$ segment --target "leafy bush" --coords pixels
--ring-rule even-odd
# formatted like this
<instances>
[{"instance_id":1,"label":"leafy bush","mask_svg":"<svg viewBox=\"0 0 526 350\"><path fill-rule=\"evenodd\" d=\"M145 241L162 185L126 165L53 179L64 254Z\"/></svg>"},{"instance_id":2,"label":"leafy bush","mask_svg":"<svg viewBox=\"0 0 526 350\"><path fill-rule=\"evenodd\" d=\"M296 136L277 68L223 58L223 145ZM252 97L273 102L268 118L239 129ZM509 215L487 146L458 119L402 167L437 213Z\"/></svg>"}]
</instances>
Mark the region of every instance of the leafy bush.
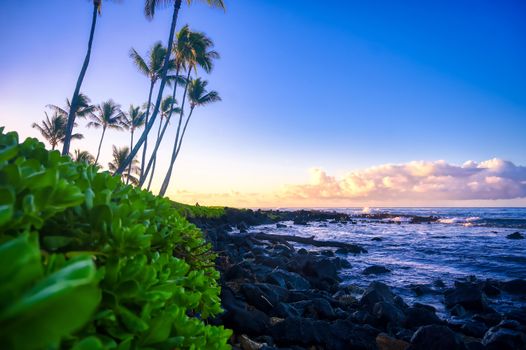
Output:
<instances>
[{"instance_id":1,"label":"leafy bush","mask_svg":"<svg viewBox=\"0 0 526 350\"><path fill-rule=\"evenodd\" d=\"M54 151L48 152L37 139L28 139L19 145L17 133L4 133L0 127L0 344L7 349L51 349L72 348L76 350L93 349L227 349L231 331L205 323L207 318L220 312L218 273L214 268L214 256L198 229L182 218L169 201L123 184L119 178L82 163L76 163Z\"/></svg>"},{"instance_id":2,"label":"leafy bush","mask_svg":"<svg viewBox=\"0 0 526 350\"><path fill-rule=\"evenodd\" d=\"M181 203L176 202L172 202L173 208L181 215L186 218L219 218L225 214L225 207L215 206L201 206L197 205L193 206Z\"/></svg>"}]
</instances>

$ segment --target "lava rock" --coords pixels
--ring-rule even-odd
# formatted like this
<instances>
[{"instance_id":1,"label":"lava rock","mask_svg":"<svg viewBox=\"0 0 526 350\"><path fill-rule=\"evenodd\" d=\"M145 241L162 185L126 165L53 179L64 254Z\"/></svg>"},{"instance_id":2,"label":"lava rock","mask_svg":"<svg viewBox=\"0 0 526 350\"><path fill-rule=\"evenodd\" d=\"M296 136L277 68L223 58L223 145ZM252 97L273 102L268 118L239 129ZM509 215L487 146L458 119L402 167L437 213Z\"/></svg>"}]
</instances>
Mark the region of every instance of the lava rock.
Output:
<instances>
[{"instance_id":1,"label":"lava rock","mask_svg":"<svg viewBox=\"0 0 526 350\"><path fill-rule=\"evenodd\" d=\"M366 268L362 271L362 274L366 275L377 274L382 274L391 272L392 271L383 266L378 265L374 265Z\"/></svg>"},{"instance_id":2,"label":"lava rock","mask_svg":"<svg viewBox=\"0 0 526 350\"><path fill-rule=\"evenodd\" d=\"M485 296L479 288L479 287L473 284L458 284L455 288L449 289L445 291L444 296L445 303L448 308L451 308L457 304L463 306L466 310L481 311L486 310L488 306Z\"/></svg>"},{"instance_id":3,"label":"lava rock","mask_svg":"<svg viewBox=\"0 0 526 350\"><path fill-rule=\"evenodd\" d=\"M414 328L422 326L437 324L441 324L442 322L436 315L434 311L426 308L415 307L411 307L405 311L406 317L406 327L410 328Z\"/></svg>"},{"instance_id":4,"label":"lava rock","mask_svg":"<svg viewBox=\"0 0 526 350\"><path fill-rule=\"evenodd\" d=\"M521 239L525 239L525 236L519 232L515 232L511 234L509 234L505 237L508 239L515 239L513 240Z\"/></svg>"},{"instance_id":5,"label":"lava rock","mask_svg":"<svg viewBox=\"0 0 526 350\"><path fill-rule=\"evenodd\" d=\"M265 280L266 282L277 285L283 288L298 290L307 290L311 288L309 281L308 281L300 275L294 272L284 271L286 270L277 269L269 274Z\"/></svg>"},{"instance_id":6,"label":"lava rock","mask_svg":"<svg viewBox=\"0 0 526 350\"><path fill-rule=\"evenodd\" d=\"M385 284L381 282L373 281L368 287L363 294L360 300L360 304L366 306L371 310L377 302L385 302L393 304L395 303L394 299L394 295L389 287Z\"/></svg>"},{"instance_id":7,"label":"lava rock","mask_svg":"<svg viewBox=\"0 0 526 350\"><path fill-rule=\"evenodd\" d=\"M411 345L408 349L412 350L466 350L466 347L460 336L455 333L446 326L438 325L430 325L421 327L416 331L411 339Z\"/></svg>"},{"instance_id":8,"label":"lava rock","mask_svg":"<svg viewBox=\"0 0 526 350\"><path fill-rule=\"evenodd\" d=\"M496 326L489 329L484 336L482 340L482 344L485 345L487 350L507 350L526 349L526 335L522 332L515 329L511 329L501 322L500 324Z\"/></svg>"},{"instance_id":9,"label":"lava rock","mask_svg":"<svg viewBox=\"0 0 526 350\"><path fill-rule=\"evenodd\" d=\"M501 284L502 289L507 292L511 294L519 294L526 295L526 280L520 279L516 279L514 280L506 281Z\"/></svg>"},{"instance_id":10,"label":"lava rock","mask_svg":"<svg viewBox=\"0 0 526 350\"><path fill-rule=\"evenodd\" d=\"M223 288L221 297L223 309L226 311L221 316L222 323L227 327L235 329L239 332L251 335L256 335L260 334L268 329L270 325L270 319L265 313L255 309L250 309L247 304L235 298L234 294L229 288Z\"/></svg>"},{"instance_id":11,"label":"lava rock","mask_svg":"<svg viewBox=\"0 0 526 350\"><path fill-rule=\"evenodd\" d=\"M400 327L404 325L406 321L406 317L402 311L397 307L393 304L386 302L379 302L374 305L373 310L373 316L375 316L382 325L389 325L396 326Z\"/></svg>"},{"instance_id":12,"label":"lava rock","mask_svg":"<svg viewBox=\"0 0 526 350\"><path fill-rule=\"evenodd\" d=\"M406 341L390 337L390 336L384 333L380 333L376 338L376 342L378 349L379 350L406 350L410 345L410 343L406 342Z\"/></svg>"}]
</instances>

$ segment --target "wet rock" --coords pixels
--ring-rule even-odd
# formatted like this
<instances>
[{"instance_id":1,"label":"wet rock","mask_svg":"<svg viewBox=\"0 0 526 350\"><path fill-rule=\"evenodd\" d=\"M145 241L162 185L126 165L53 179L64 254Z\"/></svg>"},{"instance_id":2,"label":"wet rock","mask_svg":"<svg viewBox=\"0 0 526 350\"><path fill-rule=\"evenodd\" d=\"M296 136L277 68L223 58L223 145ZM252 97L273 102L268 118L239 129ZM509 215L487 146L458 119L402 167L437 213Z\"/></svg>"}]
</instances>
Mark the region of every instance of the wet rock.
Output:
<instances>
[{"instance_id":1,"label":"wet rock","mask_svg":"<svg viewBox=\"0 0 526 350\"><path fill-rule=\"evenodd\" d=\"M422 296L428 294L435 294L438 292L430 286L429 285L421 284L412 284L411 286L410 284L410 289L418 296Z\"/></svg>"},{"instance_id":2,"label":"wet rock","mask_svg":"<svg viewBox=\"0 0 526 350\"><path fill-rule=\"evenodd\" d=\"M521 239L525 239L525 236L519 232L515 232L511 234L509 234L505 237L508 239L515 239L513 240Z\"/></svg>"},{"instance_id":3,"label":"wet rock","mask_svg":"<svg viewBox=\"0 0 526 350\"><path fill-rule=\"evenodd\" d=\"M402 311L397 307L393 304L386 302L377 302L373 307L373 316L377 318L380 323L385 326L389 324L400 327L404 325L406 321L406 317Z\"/></svg>"},{"instance_id":4,"label":"wet rock","mask_svg":"<svg viewBox=\"0 0 526 350\"><path fill-rule=\"evenodd\" d=\"M483 285L482 290L484 293L485 294L490 297L496 297L500 295L501 293L501 291L497 286L495 282L490 280L486 280Z\"/></svg>"},{"instance_id":5,"label":"wet rock","mask_svg":"<svg viewBox=\"0 0 526 350\"><path fill-rule=\"evenodd\" d=\"M466 310L461 305L457 304L456 305L452 307L449 311L452 316L463 317L466 315Z\"/></svg>"},{"instance_id":6,"label":"wet rock","mask_svg":"<svg viewBox=\"0 0 526 350\"><path fill-rule=\"evenodd\" d=\"M251 335L256 335L266 331L270 325L269 317L263 312L256 309L252 309L245 303L235 298L234 294L229 288L223 288L221 297L223 309L225 310L224 314L220 316L222 321L226 327L234 329L238 332L245 333Z\"/></svg>"},{"instance_id":7,"label":"wet rock","mask_svg":"<svg viewBox=\"0 0 526 350\"><path fill-rule=\"evenodd\" d=\"M251 272L246 269L239 264L237 264L230 266L223 274L223 278L227 281L229 281L241 279L250 279L252 276Z\"/></svg>"},{"instance_id":8,"label":"wet rock","mask_svg":"<svg viewBox=\"0 0 526 350\"><path fill-rule=\"evenodd\" d=\"M266 282L277 285L283 288L298 290L307 290L311 288L311 286L309 282L299 274L279 269L277 269L269 274L265 280Z\"/></svg>"},{"instance_id":9,"label":"wet rock","mask_svg":"<svg viewBox=\"0 0 526 350\"><path fill-rule=\"evenodd\" d=\"M463 306L466 310L481 311L486 310L488 306L485 296L482 292L476 285L472 284L458 284L455 288L446 290L444 296L445 303L448 308L451 308L457 304Z\"/></svg>"},{"instance_id":10,"label":"wet rock","mask_svg":"<svg viewBox=\"0 0 526 350\"><path fill-rule=\"evenodd\" d=\"M325 319L332 320L336 318L335 312L330 303L326 299L318 298L314 298L316 299L306 300L290 304L299 311L301 316L308 318L321 319Z\"/></svg>"},{"instance_id":11,"label":"wet rock","mask_svg":"<svg viewBox=\"0 0 526 350\"><path fill-rule=\"evenodd\" d=\"M463 334L477 338L482 338L488 329L488 328L483 322L473 321L469 321L465 322L460 328L460 330Z\"/></svg>"},{"instance_id":12,"label":"wet rock","mask_svg":"<svg viewBox=\"0 0 526 350\"><path fill-rule=\"evenodd\" d=\"M285 228L288 226L286 225L281 223L277 223L276 226L276 228Z\"/></svg>"},{"instance_id":13,"label":"wet rock","mask_svg":"<svg viewBox=\"0 0 526 350\"><path fill-rule=\"evenodd\" d=\"M370 240L375 241L381 241L384 240L380 237L374 237Z\"/></svg>"},{"instance_id":14,"label":"wet rock","mask_svg":"<svg viewBox=\"0 0 526 350\"><path fill-rule=\"evenodd\" d=\"M521 324L525 326L526 326L526 307L521 307L521 308L514 310L511 311L506 314L506 318L517 321Z\"/></svg>"},{"instance_id":15,"label":"wet rock","mask_svg":"<svg viewBox=\"0 0 526 350\"><path fill-rule=\"evenodd\" d=\"M430 325L421 327L416 331L411 339L411 345L408 349L412 350L466 350L466 347L460 336L455 333L446 326L438 325Z\"/></svg>"},{"instance_id":16,"label":"wet rock","mask_svg":"<svg viewBox=\"0 0 526 350\"><path fill-rule=\"evenodd\" d=\"M261 283L255 284L245 284L241 285L241 292L245 297L247 302L251 305L262 311L268 312L276 305L280 302L286 300L288 294L287 290L274 285L267 284Z\"/></svg>"},{"instance_id":17,"label":"wet rock","mask_svg":"<svg viewBox=\"0 0 526 350\"><path fill-rule=\"evenodd\" d=\"M362 271L362 274L366 275L377 274L382 274L391 272L392 271L383 266L378 265L374 265L366 268Z\"/></svg>"},{"instance_id":18,"label":"wet rock","mask_svg":"<svg viewBox=\"0 0 526 350\"><path fill-rule=\"evenodd\" d=\"M436 308L434 306L420 303L419 302L415 302L413 305L413 307L418 308L425 309L429 311L434 313L436 312Z\"/></svg>"},{"instance_id":19,"label":"wet rock","mask_svg":"<svg viewBox=\"0 0 526 350\"><path fill-rule=\"evenodd\" d=\"M385 302L389 303L394 304L394 295L389 287L385 284L381 282L373 281L365 291L360 300L360 304L366 306L372 310L373 306L378 302Z\"/></svg>"},{"instance_id":20,"label":"wet rock","mask_svg":"<svg viewBox=\"0 0 526 350\"><path fill-rule=\"evenodd\" d=\"M238 337L238 340L243 350L259 350L268 344L264 343L259 343L252 340L247 336L246 335L242 335Z\"/></svg>"},{"instance_id":21,"label":"wet rock","mask_svg":"<svg viewBox=\"0 0 526 350\"><path fill-rule=\"evenodd\" d=\"M293 220L293 224L296 225L306 225L304 226L308 225L309 222L308 219L302 217L298 217Z\"/></svg>"},{"instance_id":22,"label":"wet rock","mask_svg":"<svg viewBox=\"0 0 526 350\"><path fill-rule=\"evenodd\" d=\"M526 335L522 332L516 329L511 328L509 324L504 323L504 321L498 325L491 328L487 331L482 340L482 344L485 345L487 350L507 350L526 349Z\"/></svg>"},{"instance_id":23,"label":"wet rock","mask_svg":"<svg viewBox=\"0 0 526 350\"><path fill-rule=\"evenodd\" d=\"M356 349L371 350L376 349L376 336L379 332L373 328L366 326L355 325L348 321L342 320L338 320L331 323L326 321L322 321L303 318L289 318L271 327L270 333L277 345L282 346L300 345L305 347L321 345L326 349L339 350Z\"/></svg>"},{"instance_id":24,"label":"wet rock","mask_svg":"<svg viewBox=\"0 0 526 350\"><path fill-rule=\"evenodd\" d=\"M514 280L506 281L501 284L503 290L511 294L519 294L526 295L526 280L520 279L516 279Z\"/></svg>"},{"instance_id":25,"label":"wet rock","mask_svg":"<svg viewBox=\"0 0 526 350\"><path fill-rule=\"evenodd\" d=\"M496 325L500 323L502 319L502 316L498 313L495 312L491 313L477 314L473 316L473 320L480 321L487 325L489 327L495 326Z\"/></svg>"},{"instance_id":26,"label":"wet rock","mask_svg":"<svg viewBox=\"0 0 526 350\"><path fill-rule=\"evenodd\" d=\"M376 342L378 349L379 350L406 350L410 345L410 343L406 342L406 341L390 337L390 336L384 333L380 333L376 338Z\"/></svg>"},{"instance_id":27,"label":"wet rock","mask_svg":"<svg viewBox=\"0 0 526 350\"><path fill-rule=\"evenodd\" d=\"M246 233L249 227L245 222L241 222L237 224L237 228L239 229L240 233Z\"/></svg>"},{"instance_id":28,"label":"wet rock","mask_svg":"<svg viewBox=\"0 0 526 350\"><path fill-rule=\"evenodd\" d=\"M297 317L301 316L301 313L295 308L289 304L284 303L280 301L269 313L269 315L282 318L286 318Z\"/></svg>"},{"instance_id":29,"label":"wet rock","mask_svg":"<svg viewBox=\"0 0 526 350\"><path fill-rule=\"evenodd\" d=\"M422 326L437 324L441 324L442 322L436 315L433 311L427 308L411 307L405 311L406 317L406 328L414 328Z\"/></svg>"}]
</instances>

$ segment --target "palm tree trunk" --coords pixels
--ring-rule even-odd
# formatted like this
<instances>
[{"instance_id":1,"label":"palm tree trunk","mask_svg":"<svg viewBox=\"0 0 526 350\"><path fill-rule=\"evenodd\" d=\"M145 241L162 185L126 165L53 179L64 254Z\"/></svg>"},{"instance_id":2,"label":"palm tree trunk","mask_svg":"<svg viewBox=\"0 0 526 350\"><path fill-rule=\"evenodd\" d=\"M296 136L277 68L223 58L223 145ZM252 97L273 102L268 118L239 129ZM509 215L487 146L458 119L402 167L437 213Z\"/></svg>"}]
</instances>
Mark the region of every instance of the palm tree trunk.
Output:
<instances>
[{"instance_id":1,"label":"palm tree trunk","mask_svg":"<svg viewBox=\"0 0 526 350\"><path fill-rule=\"evenodd\" d=\"M154 124L156 119L166 83L171 53L172 51L178 15L181 5L182 0L175 0L174 7L170 32L167 49L167 53L163 67L162 76L156 103L152 116L145 128L140 138L128 157L114 174L121 174L132 161L145 141L147 136Z\"/></svg>"},{"instance_id":2,"label":"palm tree trunk","mask_svg":"<svg viewBox=\"0 0 526 350\"><path fill-rule=\"evenodd\" d=\"M128 173L126 181L126 184L129 184L129 180L131 172L132 164L131 162L130 165L128 168ZM133 146L134 130L132 126L131 130L131 134L130 149L131 150Z\"/></svg>"},{"instance_id":3,"label":"palm tree trunk","mask_svg":"<svg viewBox=\"0 0 526 350\"><path fill-rule=\"evenodd\" d=\"M148 181L147 191L151 190L150 189L154 174L156 165L156 154L152 154L153 164L149 182ZM156 145L159 142L160 138L161 131L163 119L161 118L158 130ZM165 124L168 124L168 120L166 120ZM147 177L146 175L145 178Z\"/></svg>"},{"instance_id":4,"label":"palm tree trunk","mask_svg":"<svg viewBox=\"0 0 526 350\"><path fill-rule=\"evenodd\" d=\"M156 143L156 144L152 153L152 157L148 163L148 164L145 171L145 176L143 177L147 177L152 166L153 161L156 159L157 152L159 148L163 138L169 122L173 113L173 107L167 118L167 121L164 126L161 132L160 139L159 137ZM177 86L177 81L179 77L180 68L179 64L176 69L176 82L173 91L172 95L172 99L175 101ZM142 179L139 183L139 187L143 185L146 179ZM179 127L181 123L181 119L179 122ZM153 178L153 173L152 176Z\"/></svg>"},{"instance_id":5,"label":"palm tree trunk","mask_svg":"<svg viewBox=\"0 0 526 350\"><path fill-rule=\"evenodd\" d=\"M177 126L177 134L175 135L175 139L174 146L172 152L172 157L170 160L170 166L167 171L162 185L159 191L159 195L163 196L165 194L168 187L168 183L166 183L171 181L169 179L167 182L166 178L170 178L172 176L173 164L175 161L177 149L177 145L179 141L179 133L181 130L181 124L183 120L184 110L184 105L186 101L186 97L188 94L188 86L190 82L190 75L192 72L192 68L188 68L188 73L186 76L186 83L184 87L183 100L181 104L181 111L179 114L179 123Z\"/></svg>"},{"instance_id":6,"label":"palm tree trunk","mask_svg":"<svg viewBox=\"0 0 526 350\"><path fill-rule=\"evenodd\" d=\"M151 107L151 102L153 90L155 83L156 82L152 80L150 85L148 101L147 106L147 108L145 120L145 124L148 124L149 118L149 114ZM147 142L147 134L144 143L143 151L142 156L140 174L140 178L144 177L143 176L143 172L144 166L146 162ZM130 169L131 167L131 163L133 162L130 162ZM131 149L130 147L130 151L131 153Z\"/></svg>"},{"instance_id":7,"label":"palm tree trunk","mask_svg":"<svg viewBox=\"0 0 526 350\"><path fill-rule=\"evenodd\" d=\"M103 130L99 144L98 149L97 155L95 160L95 164L97 164L100 154L101 148L101 147L105 134L106 128L107 127L103 127Z\"/></svg>"},{"instance_id":8,"label":"palm tree trunk","mask_svg":"<svg viewBox=\"0 0 526 350\"><path fill-rule=\"evenodd\" d=\"M97 18L98 12L98 5L94 2L92 22L91 26L90 35L88 43L88 47L84 62L79 76L77 82L72 99L71 98L71 103L63 146L62 155L68 155L69 153L71 138L75 121L75 118L78 107L78 98L83 81L89 64L91 53L93 41Z\"/></svg>"},{"instance_id":9,"label":"palm tree trunk","mask_svg":"<svg viewBox=\"0 0 526 350\"><path fill-rule=\"evenodd\" d=\"M160 190L159 192L159 196L164 196L167 190L172 174L174 165L180 150L186 130L194 109L194 107L191 107L189 115L185 123L179 142L179 144L175 143L169 168L166 175Z\"/></svg>"}]
</instances>

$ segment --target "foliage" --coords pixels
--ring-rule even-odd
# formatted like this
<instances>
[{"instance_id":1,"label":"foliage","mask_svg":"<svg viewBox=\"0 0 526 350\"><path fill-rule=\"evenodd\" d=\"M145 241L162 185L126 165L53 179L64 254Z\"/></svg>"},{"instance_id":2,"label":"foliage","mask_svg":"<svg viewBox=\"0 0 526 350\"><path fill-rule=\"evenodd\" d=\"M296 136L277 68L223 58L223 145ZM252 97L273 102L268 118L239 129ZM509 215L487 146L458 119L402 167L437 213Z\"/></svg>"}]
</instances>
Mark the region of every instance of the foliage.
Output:
<instances>
[{"instance_id":1,"label":"foliage","mask_svg":"<svg viewBox=\"0 0 526 350\"><path fill-rule=\"evenodd\" d=\"M213 266L214 256L199 230L184 219L168 200L123 184L120 179L83 162L74 162L57 151L47 151L42 143L30 138L19 144L17 133L5 133L0 128L0 345L10 349L76 349L228 349L226 344L231 332L220 327L207 325L205 319L220 312L218 273Z\"/></svg>"},{"instance_id":2,"label":"foliage","mask_svg":"<svg viewBox=\"0 0 526 350\"><path fill-rule=\"evenodd\" d=\"M51 146L53 151L59 143L63 143L66 135L67 117L55 112L51 118L45 112L46 118L39 124L35 123L31 124L34 129L35 127ZM83 139L83 135L78 133L71 135L71 139Z\"/></svg>"},{"instance_id":3,"label":"foliage","mask_svg":"<svg viewBox=\"0 0 526 350\"><path fill-rule=\"evenodd\" d=\"M186 204L176 202L172 202L173 208L181 215L186 218L219 218L225 214L225 207L215 206L206 206L194 205L194 206Z\"/></svg>"}]
</instances>

